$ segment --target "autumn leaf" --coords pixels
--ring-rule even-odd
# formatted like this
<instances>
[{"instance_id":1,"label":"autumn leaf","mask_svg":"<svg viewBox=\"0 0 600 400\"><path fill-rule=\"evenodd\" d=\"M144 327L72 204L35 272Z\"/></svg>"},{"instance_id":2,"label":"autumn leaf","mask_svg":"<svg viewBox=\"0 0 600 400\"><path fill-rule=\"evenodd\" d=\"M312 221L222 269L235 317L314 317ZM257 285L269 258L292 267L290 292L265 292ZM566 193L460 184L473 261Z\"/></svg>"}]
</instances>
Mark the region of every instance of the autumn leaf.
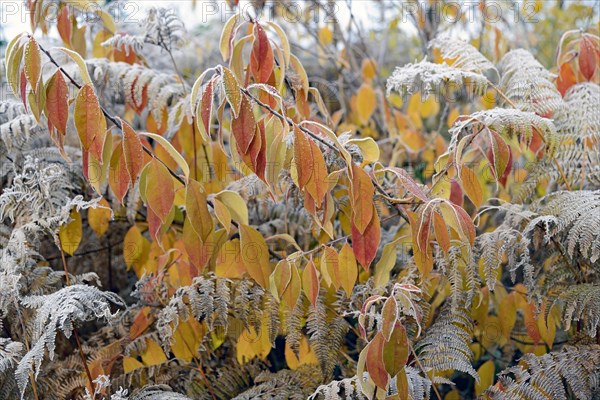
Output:
<instances>
[{"instance_id":1,"label":"autumn leaf","mask_svg":"<svg viewBox=\"0 0 600 400\"><path fill-rule=\"evenodd\" d=\"M373 382L381 389L386 389L389 381L389 376L384 364L384 348L386 341L381 332L379 332L369 344L365 365Z\"/></svg>"},{"instance_id":2,"label":"autumn leaf","mask_svg":"<svg viewBox=\"0 0 600 400\"><path fill-rule=\"evenodd\" d=\"M128 123L120 119L123 135L122 143L123 149L123 155L126 167L130 180L131 187L133 187L140 173L144 166L144 155L141 141L138 135Z\"/></svg>"},{"instance_id":3,"label":"autumn leaf","mask_svg":"<svg viewBox=\"0 0 600 400\"><path fill-rule=\"evenodd\" d=\"M352 163L351 195L352 193L351 200L354 226L355 226L358 233L364 234L367 227L373 218L373 206L374 186L368 174L361 168L353 164Z\"/></svg>"},{"instance_id":4,"label":"autumn leaf","mask_svg":"<svg viewBox=\"0 0 600 400\"><path fill-rule=\"evenodd\" d=\"M367 84L363 84L359 89L356 96L356 104L358 117L362 125L366 125L371 117L377 106L377 101L375 93L372 87Z\"/></svg>"},{"instance_id":5,"label":"autumn leaf","mask_svg":"<svg viewBox=\"0 0 600 400\"><path fill-rule=\"evenodd\" d=\"M241 154L247 154L256 133L256 123L250 101L243 95L241 102L240 110L238 116L233 118L231 124L232 132L235 138L238 149Z\"/></svg>"},{"instance_id":6,"label":"autumn leaf","mask_svg":"<svg viewBox=\"0 0 600 400\"><path fill-rule=\"evenodd\" d=\"M65 135L69 115L68 92L68 88L64 78L61 72L57 71L48 82L46 88L46 94L45 113L50 123L57 129L60 134Z\"/></svg>"},{"instance_id":7,"label":"autumn leaf","mask_svg":"<svg viewBox=\"0 0 600 400\"><path fill-rule=\"evenodd\" d=\"M74 110L74 121L76 129L78 133L83 150L87 151L91 149L94 141L100 141L104 144L104 138L106 130L106 122L95 92L91 84L86 84L80 89L76 98ZM100 159L102 155L100 149L100 154L96 151L95 156Z\"/></svg>"},{"instance_id":8,"label":"autumn leaf","mask_svg":"<svg viewBox=\"0 0 600 400\"><path fill-rule=\"evenodd\" d=\"M148 205L160 219L164 223L165 223L173 205L175 196L174 185L173 180L167 168L159 161L155 157L148 165L148 169L146 181L146 188L145 192Z\"/></svg>"},{"instance_id":9,"label":"autumn leaf","mask_svg":"<svg viewBox=\"0 0 600 400\"><path fill-rule=\"evenodd\" d=\"M105 198L101 198L98 203L98 206L94 208L90 208L88 211L88 222L90 226L94 231L99 238L107 231L110 221L112 217L112 212L109 204Z\"/></svg>"},{"instance_id":10,"label":"autumn leaf","mask_svg":"<svg viewBox=\"0 0 600 400\"><path fill-rule=\"evenodd\" d=\"M258 22L254 22L254 41L250 61L250 68L253 76L257 83L267 83L272 73L274 62L274 55L268 38L262 26Z\"/></svg>"},{"instance_id":11,"label":"autumn leaf","mask_svg":"<svg viewBox=\"0 0 600 400\"><path fill-rule=\"evenodd\" d=\"M241 223L239 227L241 246L241 255L243 262L250 277L256 281L263 288L268 289L268 283L271 272L270 261L270 257L267 245L261 234L255 228Z\"/></svg>"},{"instance_id":12,"label":"autumn leaf","mask_svg":"<svg viewBox=\"0 0 600 400\"><path fill-rule=\"evenodd\" d=\"M580 43L580 47L578 61L581 73L582 73L586 80L590 81L594 75L597 65L597 61L599 50L598 45L594 43L594 40L588 35L584 34L581 39Z\"/></svg>"},{"instance_id":13,"label":"autumn leaf","mask_svg":"<svg viewBox=\"0 0 600 400\"><path fill-rule=\"evenodd\" d=\"M208 209L208 204L206 195L202 186L198 181L190 180L187 185L185 202L187 215L192 227L199 236L203 242L206 242L214 228L214 223L212 218Z\"/></svg>"},{"instance_id":14,"label":"autumn leaf","mask_svg":"<svg viewBox=\"0 0 600 400\"><path fill-rule=\"evenodd\" d=\"M395 321L389 340L386 341L383 346L383 361L386 371L392 376L396 376L406 364L409 354L409 341L405 328L399 321Z\"/></svg>"},{"instance_id":15,"label":"autumn leaf","mask_svg":"<svg viewBox=\"0 0 600 400\"><path fill-rule=\"evenodd\" d=\"M31 36L29 40L25 45L24 58L24 70L25 76L30 84L33 91L36 92L41 78L41 68L42 64L41 57L41 52L38 44L36 40Z\"/></svg>"},{"instance_id":16,"label":"autumn leaf","mask_svg":"<svg viewBox=\"0 0 600 400\"><path fill-rule=\"evenodd\" d=\"M351 247L346 243L342 248L339 254L339 270L341 285L348 297L350 297L358 276L358 269L353 251Z\"/></svg>"},{"instance_id":17,"label":"autumn leaf","mask_svg":"<svg viewBox=\"0 0 600 400\"><path fill-rule=\"evenodd\" d=\"M370 204L373 209L372 214L372 219L362 234L353 222L352 227L352 246L354 254L358 262L368 271L370 266L376 255L380 240L380 223L375 206Z\"/></svg>"},{"instance_id":18,"label":"autumn leaf","mask_svg":"<svg viewBox=\"0 0 600 400\"><path fill-rule=\"evenodd\" d=\"M316 301L318 296L320 285L319 280L314 262L311 259L304 269L302 277L303 287L305 293L310 302L314 306L316 306Z\"/></svg>"},{"instance_id":19,"label":"autumn leaf","mask_svg":"<svg viewBox=\"0 0 600 400\"><path fill-rule=\"evenodd\" d=\"M80 214L75 210L71 210L70 215L70 221L60 227L59 232L59 237L61 246L64 251L68 254L73 255L77 249L81 241L82 237L82 222Z\"/></svg>"}]
</instances>

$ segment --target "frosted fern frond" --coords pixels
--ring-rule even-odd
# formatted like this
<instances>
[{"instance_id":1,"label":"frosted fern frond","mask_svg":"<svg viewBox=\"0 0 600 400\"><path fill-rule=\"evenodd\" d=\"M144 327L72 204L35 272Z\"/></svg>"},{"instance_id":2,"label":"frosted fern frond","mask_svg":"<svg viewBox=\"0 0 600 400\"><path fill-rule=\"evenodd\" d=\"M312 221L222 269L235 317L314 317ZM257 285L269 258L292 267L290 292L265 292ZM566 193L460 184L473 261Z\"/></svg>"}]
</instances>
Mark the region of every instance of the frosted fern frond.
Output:
<instances>
[{"instance_id":1,"label":"frosted fern frond","mask_svg":"<svg viewBox=\"0 0 600 400\"><path fill-rule=\"evenodd\" d=\"M0 124L3 124L16 118L21 115L28 114L23 103L19 101L8 100L6 101L0 101Z\"/></svg>"},{"instance_id":2,"label":"frosted fern frond","mask_svg":"<svg viewBox=\"0 0 600 400\"><path fill-rule=\"evenodd\" d=\"M222 327L227 331L228 323L228 314L231 303L230 291L226 279L212 276L205 277L201 276L194 278L191 285L179 288L173 296L166 307L162 309L158 317L157 326L159 335L164 346L168 346L177 327L180 319L187 320L191 317L199 321L206 321L210 330L214 327Z\"/></svg>"},{"instance_id":3,"label":"frosted fern frond","mask_svg":"<svg viewBox=\"0 0 600 400\"><path fill-rule=\"evenodd\" d=\"M499 69L502 76L500 83L500 87L506 95L520 110L533 112L542 116L552 116L562 105L562 98L560 94L557 90L552 80L554 76L549 72L527 51L523 49L517 49L509 52L503 57L499 64Z\"/></svg>"},{"instance_id":4,"label":"frosted fern frond","mask_svg":"<svg viewBox=\"0 0 600 400\"><path fill-rule=\"evenodd\" d=\"M306 326L309 337L309 341L317 356L324 376L330 376L337 362L338 350L342 344L343 340L348 328L346 321L341 317L337 317L332 320L328 320L326 306L322 297L318 295L316 305L309 308Z\"/></svg>"},{"instance_id":5,"label":"frosted fern frond","mask_svg":"<svg viewBox=\"0 0 600 400\"><path fill-rule=\"evenodd\" d=\"M24 150L27 143L36 138L47 135L48 133L47 129L39 125L32 114L21 114L14 116L16 117L0 125L0 138L5 145L7 150L11 152L14 151Z\"/></svg>"},{"instance_id":6,"label":"frosted fern frond","mask_svg":"<svg viewBox=\"0 0 600 400\"><path fill-rule=\"evenodd\" d=\"M182 394L172 391L171 387L164 385L148 385L133 392L128 400L191 400L190 398Z\"/></svg>"},{"instance_id":7,"label":"frosted fern frond","mask_svg":"<svg viewBox=\"0 0 600 400\"><path fill-rule=\"evenodd\" d=\"M353 377L340 380L336 380L323 385L320 385L308 399L309 400L333 400L356 399L366 399L357 385L357 377L353 375Z\"/></svg>"},{"instance_id":8,"label":"frosted fern frond","mask_svg":"<svg viewBox=\"0 0 600 400\"><path fill-rule=\"evenodd\" d=\"M565 326L565 330L569 330L573 321L581 321L586 334L591 337L596 337L598 325L600 324L600 286L592 284L581 284L569 288L561 294L555 302L563 304L563 319Z\"/></svg>"},{"instance_id":9,"label":"frosted fern frond","mask_svg":"<svg viewBox=\"0 0 600 400\"><path fill-rule=\"evenodd\" d=\"M114 293L101 291L94 287L86 285L72 285L63 288L56 292L49 295L31 296L20 299L23 305L36 310L36 315L33 327L33 337L36 342L18 364L16 372L16 379L23 394L30 376L31 366L35 364L35 376L37 377L44 357L45 349L47 349L50 359L54 359L55 342L57 331L61 330L67 338L71 336L74 328L74 323L101 319L108 320L114 315L111 311L111 305L122 306L126 305L122 299Z\"/></svg>"},{"instance_id":10,"label":"frosted fern frond","mask_svg":"<svg viewBox=\"0 0 600 400\"><path fill-rule=\"evenodd\" d=\"M9 338L0 338L0 374L9 369L13 368L21 357L24 349L24 345L22 343L13 341Z\"/></svg>"},{"instance_id":11,"label":"frosted fern frond","mask_svg":"<svg viewBox=\"0 0 600 400\"><path fill-rule=\"evenodd\" d=\"M318 370L311 366L305 365L295 370L284 369L274 373L267 371L261 372L254 380L254 386L232 398L232 400L265 400L276 399L303 400L307 398L315 384L321 379Z\"/></svg>"},{"instance_id":12,"label":"frosted fern frond","mask_svg":"<svg viewBox=\"0 0 600 400\"><path fill-rule=\"evenodd\" d=\"M474 72L467 71L444 64L436 64L424 60L420 62L396 68L392 75L387 81L387 92L388 94L393 90L403 95L421 92L424 98L432 94L442 95L465 88L470 94L475 94L482 95L488 87L488 81L485 76Z\"/></svg>"},{"instance_id":13,"label":"frosted fern frond","mask_svg":"<svg viewBox=\"0 0 600 400\"><path fill-rule=\"evenodd\" d=\"M528 238L523 238L520 231L509 226L504 226L491 232L486 232L477 237L476 242L475 258L479 258L483 259L484 265L484 276L486 280L486 284L492 292L495 288L497 277L497 271L501 266L505 257L507 261L507 268L511 273L514 282L516 278L515 273L518 269L523 268L525 275L533 279L533 267L530 263L529 249L528 248L530 242Z\"/></svg>"},{"instance_id":14,"label":"frosted fern frond","mask_svg":"<svg viewBox=\"0 0 600 400\"><path fill-rule=\"evenodd\" d=\"M185 44L187 32L182 20L172 8L157 8L153 7L148 10L148 16L143 23L145 30L144 42L160 46L168 50L181 47Z\"/></svg>"},{"instance_id":15,"label":"frosted fern frond","mask_svg":"<svg viewBox=\"0 0 600 400\"><path fill-rule=\"evenodd\" d=\"M434 323L426 332L424 337L416 343L415 348L418 352L419 359L427 371L432 371L436 373L449 370L458 370L469 374L477 381L479 381L479 376L471 364L473 354L469 346L472 338L473 326L472 322L466 309L462 308L455 308L446 306Z\"/></svg>"},{"instance_id":16,"label":"frosted fern frond","mask_svg":"<svg viewBox=\"0 0 600 400\"><path fill-rule=\"evenodd\" d=\"M135 35L123 34L118 34L113 36L100 44L104 47L113 47L118 50L124 52L128 56L132 51L135 55L141 52L144 46L144 38L140 36Z\"/></svg>"},{"instance_id":17,"label":"frosted fern frond","mask_svg":"<svg viewBox=\"0 0 600 400\"><path fill-rule=\"evenodd\" d=\"M489 70L493 70L497 72L495 66L472 45L465 41L455 38L445 36L436 38L429 43L429 48L434 48L439 50L443 58L451 61L451 66L465 71L481 74Z\"/></svg>"},{"instance_id":18,"label":"frosted fern frond","mask_svg":"<svg viewBox=\"0 0 600 400\"><path fill-rule=\"evenodd\" d=\"M531 220L523 231L524 235L533 234L535 229L542 229L546 243L553 238L564 234L568 256L572 258L576 256L575 250L579 248L579 253L594 263L600 258L600 232L598 228L600 221L600 190L596 191L577 191L569 192L565 191L553 193L544 199L546 204L539 207L538 212L539 216Z\"/></svg>"},{"instance_id":19,"label":"frosted fern frond","mask_svg":"<svg viewBox=\"0 0 600 400\"><path fill-rule=\"evenodd\" d=\"M463 132L470 132L477 129L478 124L482 125L508 138L519 137L524 143L529 144L533 137L533 131L536 130L543 136L547 146L548 153L552 153L556 148L558 141L557 129L551 119L543 118L532 112L527 112L513 109L495 108L494 109L481 111L476 112L467 117L457 121L449 131L452 136L450 147L456 148Z\"/></svg>"},{"instance_id":20,"label":"frosted fern frond","mask_svg":"<svg viewBox=\"0 0 600 400\"><path fill-rule=\"evenodd\" d=\"M597 144L600 140L600 110L597 108L600 103L600 86L591 82L587 82L574 85L568 90L564 98L564 108L556 115L557 124L560 134L566 137L577 138L588 138L592 140Z\"/></svg>"},{"instance_id":21,"label":"frosted fern frond","mask_svg":"<svg viewBox=\"0 0 600 400\"><path fill-rule=\"evenodd\" d=\"M532 354L525 354L518 366L509 368L498 375L499 382L485 391L482 397L487 399L508 400L564 400L573 398L583 400L597 398L600 379L600 347L596 345L580 346L582 347L566 346L562 350L539 356Z\"/></svg>"},{"instance_id":22,"label":"frosted fern frond","mask_svg":"<svg viewBox=\"0 0 600 400\"><path fill-rule=\"evenodd\" d=\"M145 109L149 110L160 128L162 123L162 114L164 109L176 104L179 99L184 97L185 91L181 83L176 80L174 75L169 73L163 73L138 65L132 65L122 62L111 62L105 59L93 59L85 61L98 93L102 93L105 98L113 103L126 104L139 111Z\"/></svg>"}]
</instances>

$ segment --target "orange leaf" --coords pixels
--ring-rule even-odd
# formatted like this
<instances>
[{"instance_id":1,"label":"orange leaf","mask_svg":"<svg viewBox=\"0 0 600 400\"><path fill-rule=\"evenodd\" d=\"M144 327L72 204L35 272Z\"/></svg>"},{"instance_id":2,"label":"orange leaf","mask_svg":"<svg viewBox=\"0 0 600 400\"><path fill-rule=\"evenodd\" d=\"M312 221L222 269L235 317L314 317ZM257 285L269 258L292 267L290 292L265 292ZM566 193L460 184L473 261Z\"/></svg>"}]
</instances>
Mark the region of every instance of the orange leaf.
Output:
<instances>
[{"instance_id":1,"label":"orange leaf","mask_svg":"<svg viewBox=\"0 0 600 400\"><path fill-rule=\"evenodd\" d=\"M373 204L374 186L369 176L363 169L352 163L351 195L351 203L354 223L358 232L364 234L367 227L373 218Z\"/></svg>"},{"instance_id":2,"label":"orange leaf","mask_svg":"<svg viewBox=\"0 0 600 400\"><path fill-rule=\"evenodd\" d=\"M80 139L82 147L86 151L91 149L94 141L98 138L104 138L106 130L106 122L104 117L95 92L91 84L85 84L79 91L75 102L74 115L74 123ZM102 154L95 154L99 160ZM102 139L102 143L105 141Z\"/></svg>"},{"instance_id":3,"label":"orange leaf","mask_svg":"<svg viewBox=\"0 0 600 400\"><path fill-rule=\"evenodd\" d=\"M45 105L46 109L46 115L51 124L57 129L60 134L65 135L69 113L68 96L68 87L61 72L57 71L48 82L46 89L46 101Z\"/></svg>"},{"instance_id":4,"label":"orange leaf","mask_svg":"<svg viewBox=\"0 0 600 400\"><path fill-rule=\"evenodd\" d=\"M381 332L379 332L369 344L365 364L370 377L377 386L382 389L386 389L389 381L389 377L385 367L383 358L384 354L384 346L386 342Z\"/></svg>"},{"instance_id":5,"label":"orange leaf","mask_svg":"<svg viewBox=\"0 0 600 400\"><path fill-rule=\"evenodd\" d=\"M303 288L306 295L309 300L313 306L315 306L319 291L320 284L316 269L314 263L311 259L304 269L302 277Z\"/></svg>"},{"instance_id":6,"label":"orange leaf","mask_svg":"<svg viewBox=\"0 0 600 400\"><path fill-rule=\"evenodd\" d=\"M108 180L109 185L111 189L122 204L123 200L128 190L130 178L126 166L125 160L123 156L123 151L122 146L116 146L111 156Z\"/></svg>"},{"instance_id":7,"label":"orange leaf","mask_svg":"<svg viewBox=\"0 0 600 400\"><path fill-rule=\"evenodd\" d=\"M123 138L122 142L123 150L123 155L126 167L130 180L132 188L144 165L144 155L141 141L138 135L128 123L119 118L122 126Z\"/></svg>"},{"instance_id":8,"label":"orange leaf","mask_svg":"<svg viewBox=\"0 0 600 400\"><path fill-rule=\"evenodd\" d=\"M292 276L292 270L290 265L286 258L278 262L273 272L270 277L270 282L272 289L275 293L274 294L277 298L281 299L281 295L285 292L291 280Z\"/></svg>"},{"instance_id":9,"label":"orange leaf","mask_svg":"<svg viewBox=\"0 0 600 400\"><path fill-rule=\"evenodd\" d=\"M273 51L269 42L269 40L264 30L260 24L257 21L254 25L254 40L250 62L250 69L255 80L259 83L267 83L272 73L274 62L274 58Z\"/></svg>"},{"instance_id":10,"label":"orange leaf","mask_svg":"<svg viewBox=\"0 0 600 400\"><path fill-rule=\"evenodd\" d=\"M385 302L382 311L382 327L381 331L388 342L396 324L397 318L398 317L397 308L398 307L397 302L394 296L389 296Z\"/></svg>"},{"instance_id":11,"label":"orange leaf","mask_svg":"<svg viewBox=\"0 0 600 400\"><path fill-rule=\"evenodd\" d=\"M33 91L37 92L38 84L41 78L41 52L39 46L34 38L31 36L29 40L25 46L24 61L24 70L25 76L29 82Z\"/></svg>"},{"instance_id":12,"label":"orange leaf","mask_svg":"<svg viewBox=\"0 0 600 400\"><path fill-rule=\"evenodd\" d=\"M447 226L441 215L437 212L433 212L433 218L434 228L436 240L437 242L445 253L448 253L451 245Z\"/></svg>"},{"instance_id":13,"label":"orange leaf","mask_svg":"<svg viewBox=\"0 0 600 400\"><path fill-rule=\"evenodd\" d=\"M476 207L479 208L483 202L483 192L479 182L476 175L473 170L466 166L462 166L461 169L460 176L462 187L466 194Z\"/></svg>"},{"instance_id":14,"label":"orange leaf","mask_svg":"<svg viewBox=\"0 0 600 400\"><path fill-rule=\"evenodd\" d=\"M204 242L193 227L192 224L187 217L184 222L182 240L190 262L199 270L202 271L209 261L212 255L212 248L213 244Z\"/></svg>"},{"instance_id":15,"label":"orange leaf","mask_svg":"<svg viewBox=\"0 0 600 400\"><path fill-rule=\"evenodd\" d=\"M187 216L192 226L203 242L206 242L214 228L214 223L211 215L208 209L208 204L206 195L200 183L191 179L187 184L185 204Z\"/></svg>"},{"instance_id":16,"label":"orange leaf","mask_svg":"<svg viewBox=\"0 0 600 400\"><path fill-rule=\"evenodd\" d=\"M557 88L563 97L570 87L577 83L577 79L573 70L572 66L568 63L563 63L559 68L559 72L556 84L557 84Z\"/></svg>"},{"instance_id":17,"label":"orange leaf","mask_svg":"<svg viewBox=\"0 0 600 400\"><path fill-rule=\"evenodd\" d=\"M175 194L173 181L169 172L163 164L155 158L149 163L146 184L146 196L148 205L164 224L165 223L173 205Z\"/></svg>"}]
</instances>

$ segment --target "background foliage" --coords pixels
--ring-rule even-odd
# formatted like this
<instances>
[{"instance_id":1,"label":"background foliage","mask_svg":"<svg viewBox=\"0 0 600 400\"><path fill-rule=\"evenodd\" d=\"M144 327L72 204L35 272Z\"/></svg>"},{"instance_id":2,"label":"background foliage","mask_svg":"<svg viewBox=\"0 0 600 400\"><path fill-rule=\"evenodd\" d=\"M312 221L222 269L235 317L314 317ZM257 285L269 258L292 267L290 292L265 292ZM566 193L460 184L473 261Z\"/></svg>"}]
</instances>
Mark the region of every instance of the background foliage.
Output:
<instances>
[{"instance_id":1,"label":"background foliage","mask_svg":"<svg viewBox=\"0 0 600 400\"><path fill-rule=\"evenodd\" d=\"M55 399L72 398L103 399L424 399L492 398L497 399L590 399L600 397L600 350L597 331L600 320L600 49L597 3L553 1L460 3L449 1L370 2L366 8L347 2L253 2L191 3L188 16L168 7L140 9L134 22L127 3L35 0L26 2L29 31L7 38L1 69L4 92L0 107L0 398ZM369 21L357 12L378 16Z\"/></svg>"}]
</instances>

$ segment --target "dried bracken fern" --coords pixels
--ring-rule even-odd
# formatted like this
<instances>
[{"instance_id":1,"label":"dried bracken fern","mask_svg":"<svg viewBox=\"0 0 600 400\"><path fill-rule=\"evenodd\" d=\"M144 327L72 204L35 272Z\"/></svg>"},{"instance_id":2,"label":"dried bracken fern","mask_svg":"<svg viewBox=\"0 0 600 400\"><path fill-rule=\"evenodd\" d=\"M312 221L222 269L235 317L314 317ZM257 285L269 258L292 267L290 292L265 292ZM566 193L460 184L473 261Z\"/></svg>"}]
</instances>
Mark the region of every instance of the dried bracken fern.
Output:
<instances>
[{"instance_id":1,"label":"dried bracken fern","mask_svg":"<svg viewBox=\"0 0 600 400\"><path fill-rule=\"evenodd\" d=\"M562 350L539 356L528 354L521 359L520 365L509 368L499 374L499 383L491 387L483 394L483 398L503 400L521 399L530 400L549 400L573 398L583 400L597 398L600 375L600 347L594 345L577 347L567 346Z\"/></svg>"}]
</instances>

